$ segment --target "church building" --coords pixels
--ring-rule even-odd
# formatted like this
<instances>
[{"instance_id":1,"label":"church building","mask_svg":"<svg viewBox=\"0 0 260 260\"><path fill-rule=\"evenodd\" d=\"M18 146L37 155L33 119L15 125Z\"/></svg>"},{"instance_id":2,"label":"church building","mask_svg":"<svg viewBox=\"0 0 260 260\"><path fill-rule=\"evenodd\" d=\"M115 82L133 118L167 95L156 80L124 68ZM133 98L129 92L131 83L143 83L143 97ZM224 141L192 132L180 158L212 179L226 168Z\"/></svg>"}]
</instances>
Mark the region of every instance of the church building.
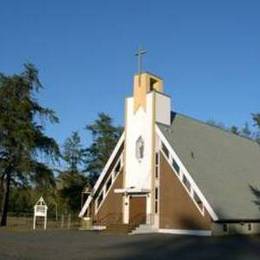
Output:
<instances>
[{"instance_id":1,"label":"church building","mask_svg":"<svg viewBox=\"0 0 260 260\"><path fill-rule=\"evenodd\" d=\"M260 200L252 190L260 184L260 147L256 142L212 126L177 112L172 107L171 97L164 93L163 79L148 72L143 72L134 76L133 91L133 96L125 99L125 125L123 133L98 179L91 193L86 199L79 215L83 219L90 219L94 228L111 230L115 229L124 230L132 234L143 233L163 233L201 235L218 235L238 233L249 234L260 232Z\"/></svg>"}]
</instances>

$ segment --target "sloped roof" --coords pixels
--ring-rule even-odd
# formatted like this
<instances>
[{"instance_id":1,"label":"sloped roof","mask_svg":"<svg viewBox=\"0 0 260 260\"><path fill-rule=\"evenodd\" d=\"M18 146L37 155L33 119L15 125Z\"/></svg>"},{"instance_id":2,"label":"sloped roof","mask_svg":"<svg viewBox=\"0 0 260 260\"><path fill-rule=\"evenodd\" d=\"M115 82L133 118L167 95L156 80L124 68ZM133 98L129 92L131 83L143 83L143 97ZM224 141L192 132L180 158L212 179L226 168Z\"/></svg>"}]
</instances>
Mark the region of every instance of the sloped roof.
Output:
<instances>
[{"instance_id":1,"label":"sloped roof","mask_svg":"<svg viewBox=\"0 0 260 260\"><path fill-rule=\"evenodd\" d=\"M159 128L174 150L216 213L220 220L233 220L260 219L260 209L256 202L260 200L252 190L250 186L260 190L260 146L255 142L243 137L241 137L221 129L209 125L194 119L177 113L172 113L172 126L166 126L158 123Z\"/></svg>"}]
</instances>

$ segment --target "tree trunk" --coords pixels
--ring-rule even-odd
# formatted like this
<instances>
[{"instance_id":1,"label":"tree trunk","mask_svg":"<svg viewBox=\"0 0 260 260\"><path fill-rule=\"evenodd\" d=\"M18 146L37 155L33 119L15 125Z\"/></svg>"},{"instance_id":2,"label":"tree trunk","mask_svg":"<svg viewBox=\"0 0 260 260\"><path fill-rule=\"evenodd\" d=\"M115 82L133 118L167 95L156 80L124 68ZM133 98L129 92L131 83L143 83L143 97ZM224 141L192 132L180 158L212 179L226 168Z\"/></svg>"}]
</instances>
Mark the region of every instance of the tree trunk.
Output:
<instances>
[{"instance_id":1,"label":"tree trunk","mask_svg":"<svg viewBox=\"0 0 260 260\"><path fill-rule=\"evenodd\" d=\"M7 217L9 202L10 187L11 177L11 172L9 168L6 172L6 179L3 181L5 182L4 185L3 197L2 206L2 213L0 226L6 226L7 224Z\"/></svg>"},{"instance_id":2,"label":"tree trunk","mask_svg":"<svg viewBox=\"0 0 260 260\"><path fill-rule=\"evenodd\" d=\"M0 203L0 209L2 209L2 199L4 188L4 175L3 173L0 179L0 200L1 198ZM1 215L1 211L0 213Z\"/></svg>"}]
</instances>

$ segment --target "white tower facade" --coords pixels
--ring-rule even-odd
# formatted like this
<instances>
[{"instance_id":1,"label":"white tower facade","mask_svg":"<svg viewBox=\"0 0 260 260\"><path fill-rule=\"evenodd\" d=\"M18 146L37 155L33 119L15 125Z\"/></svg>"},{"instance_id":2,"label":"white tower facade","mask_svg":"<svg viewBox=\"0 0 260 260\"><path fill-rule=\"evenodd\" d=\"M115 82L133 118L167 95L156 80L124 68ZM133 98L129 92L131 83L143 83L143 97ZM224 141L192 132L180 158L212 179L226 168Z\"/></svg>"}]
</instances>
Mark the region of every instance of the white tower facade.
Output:
<instances>
[{"instance_id":1,"label":"white tower facade","mask_svg":"<svg viewBox=\"0 0 260 260\"><path fill-rule=\"evenodd\" d=\"M125 156L124 189L128 194L133 194L137 196L146 195L146 211L147 215L153 214L154 173L155 163L156 140L155 133L155 125L157 122L163 124L170 125L171 121L171 102L170 97L163 94L163 82L160 78L148 73L142 73L134 76L134 89L133 97L126 98L125 117ZM129 210L129 199L127 195L125 197L123 214L124 222L128 223L129 218L128 214Z\"/></svg>"}]
</instances>

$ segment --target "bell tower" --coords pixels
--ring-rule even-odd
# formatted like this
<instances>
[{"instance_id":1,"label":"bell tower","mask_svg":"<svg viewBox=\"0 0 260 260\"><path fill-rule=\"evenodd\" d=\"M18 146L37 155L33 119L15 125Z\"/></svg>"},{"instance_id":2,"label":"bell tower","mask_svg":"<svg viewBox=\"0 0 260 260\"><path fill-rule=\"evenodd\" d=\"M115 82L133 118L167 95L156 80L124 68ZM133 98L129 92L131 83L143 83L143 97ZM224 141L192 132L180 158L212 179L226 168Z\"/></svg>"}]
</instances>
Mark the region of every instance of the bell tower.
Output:
<instances>
[{"instance_id":1,"label":"bell tower","mask_svg":"<svg viewBox=\"0 0 260 260\"><path fill-rule=\"evenodd\" d=\"M134 76L134 87L133 91L134 103L134 112L136 112L137 111L139 107L143 107L144 110L146 110L146 96L149 92L154 91L156 91L162 93L163 91L163 81L158 77L148 73L141 73Z\"/></svg>"},{"instance_id":2,"label":"bell tower","mask_svg":"<svg viewBox=\"0 0 260 260\"><path fill-rule=\"evenodd\" d=\"M123 188L121 191L123 194L123 219L124 223L129 223L129 219L131 219L130 209L131 201L135 196L142 197L145 201L145 214L151 216L153 213L154 201L154 178L155 164L156 142L156 136L155 131L156 123L162 123L170 126L171 114L171 98L163 93L163 80L159 77L147 72L143 72L134 76L133 85L133 96L126 98L125 107L125 125L124 178Z\"/></svg>"},{"instance_id":3,"label":"bell tower","mask_svg":"<svg viewBox=\"0 0 260 260\"><path fill-rule=\"evenodd\" d=\"M170 126L171 108L171 98L163 93L163 81L159 77L147 72L142 73L134 76L133 89L133 97L126 98L125 113L125 131L126 135L125 150L125 188L133 187L143 189L150 189L151 187L150 183L152 167L152 163L154 154L155 132L155 127L156 123L162 123ZM143 156L137 156L141 154Z\"/></svg>"}]
</instances>

